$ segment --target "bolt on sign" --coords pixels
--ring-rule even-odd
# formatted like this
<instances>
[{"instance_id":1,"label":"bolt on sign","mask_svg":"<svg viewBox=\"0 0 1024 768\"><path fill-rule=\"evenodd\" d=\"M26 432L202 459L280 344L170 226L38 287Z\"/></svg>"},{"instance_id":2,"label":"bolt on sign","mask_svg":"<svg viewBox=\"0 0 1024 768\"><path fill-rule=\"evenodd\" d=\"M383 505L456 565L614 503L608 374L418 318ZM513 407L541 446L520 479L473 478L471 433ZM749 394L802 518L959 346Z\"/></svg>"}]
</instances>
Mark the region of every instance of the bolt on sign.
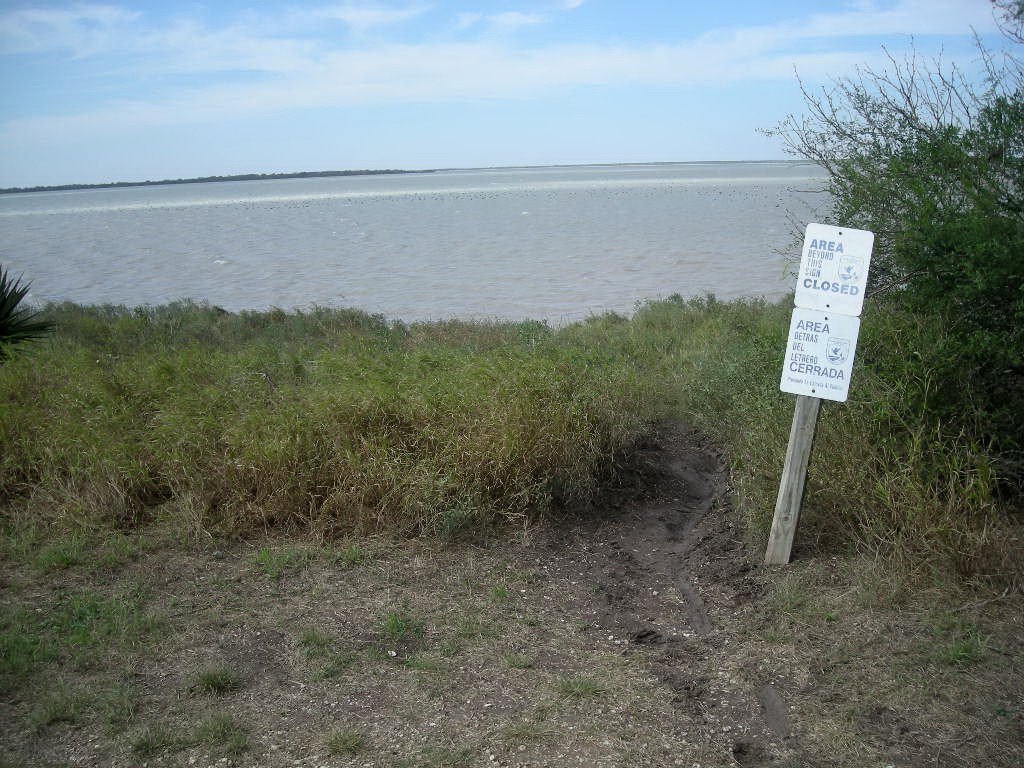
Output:
<instances>
[{"instance_id":1,"label":"bolt on sign","mask_svg":"<svg viewBox=\"0 0 1024 768\"><path fill-rule=\"evenodd\" d=\"M816 423L822 399L846 402L857 342L874 234L868 231L811 223L806 229L780 386L781 391L798 395L765 561L769 564L788 564L799 514Z\"/></svg>"}]
</instances>

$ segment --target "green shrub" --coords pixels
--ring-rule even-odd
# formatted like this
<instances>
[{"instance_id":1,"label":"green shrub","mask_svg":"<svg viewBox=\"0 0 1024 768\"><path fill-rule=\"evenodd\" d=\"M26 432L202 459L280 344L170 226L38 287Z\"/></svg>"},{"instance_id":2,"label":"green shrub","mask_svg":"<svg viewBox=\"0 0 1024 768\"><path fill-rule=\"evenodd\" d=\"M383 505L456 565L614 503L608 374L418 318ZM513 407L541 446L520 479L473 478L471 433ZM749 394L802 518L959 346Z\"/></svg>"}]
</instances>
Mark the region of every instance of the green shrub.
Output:
<instances>
[{"instance_id":1,"label":"green shrub","mask_svg":"<svg viewBox=\"0 0 1024 768\"><path fill-rule=\"evenodd\" d=\"M840 78L832 90L819 96L805 91L808 115L789 118L776 129L794 153L821 164L827 172L826 189L832 200L831 221L862 228L876 232L870 287L883 303L927 318L933 329L927 350L913 350L914 361L930 375L915 378L921 386L917 394L931 420L955 425L976 440L991 443L1001 452L1005 477L1024 483L1019 454L1024 445L1024 282L1024 66L1021 59L1020 2L1003 3L1010 56L988 55L988 77L982 84L937 63L928 67L914 56L878 72L866 69L856 78Z\"/></svg>"},{"instance_id":2,"label":"green shrub","mask_svg":"<svg viewBox=\"0 0 1024 768\"><path fill-rule=\"evenodd\" d=\"M12 278L6 269L0 264L0 363L9 357L14 346L39 337L53 328L52 321L37 319L38 313L19 306L29 292L30 284L23 284L20 279Z\"/></svg>"}]
</instances>

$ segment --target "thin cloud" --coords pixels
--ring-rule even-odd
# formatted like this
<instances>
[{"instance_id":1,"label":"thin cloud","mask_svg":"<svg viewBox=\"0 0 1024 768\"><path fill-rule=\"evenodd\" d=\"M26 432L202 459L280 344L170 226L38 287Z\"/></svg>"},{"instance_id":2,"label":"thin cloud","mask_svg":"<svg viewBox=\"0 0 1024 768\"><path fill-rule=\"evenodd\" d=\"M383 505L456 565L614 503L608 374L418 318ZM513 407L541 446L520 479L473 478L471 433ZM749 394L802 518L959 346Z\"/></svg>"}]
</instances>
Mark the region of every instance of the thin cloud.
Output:
<instances>
[{"instance_id":1,"label":"thin cloud","mask_svg":"<svg viewBox=\"0 0 1024 768\"><path fill-rule=\"evenodd\" d=\"M692 85L725 84L739 80L790 78L794 65L813 76L844 70L865 59L861 53L836 53L742 57L724 48L711 58L706 48L657 47L645 49L566 46L528 53L484 44L456 44L428 46L395 46L373 51L354 51L332 55L311 71L261 84L244 86L226 85L201 89L160 101L119 102L91 112L67 117L30 118L6 122L0 135L9 147L23 140L57 139L61 136L169 125L202 123L286 111L292 109L390 103L445 102L465 100L524 99L566 88L641 84L652 85Z\"/></svg>"},{"instance_id":2,"label":"thin cloud","mask_svg":"<svg viewBox=\"0 0 1024 768\"><path fill-rule=\"evenodd\" d=\"M94 132L129 130L164 125L205 123L297 109L387 103L431 103L489 99L523 99L574 88L645 85L694 86L791 79L794 67L810 80L850 71L858 63L877 61L880 52L869 53L852 38L880 34L964 34L971 23L983 31L992 19L986 3L977 3L965 12L963 2L906 0L881 11L871 6L787 23L718 30L692 39L657 45L590 45L556 44L527 48L514 45L514 38L487 34L494 17L463 16L464 29L481 29L475 42L402 44L386 43L346 47L330 39L301 36L294 30L282 38L243 24L213 30L186 19L161 30L140 30L140 19L110 6L79 6L66 17L0 15L0 36L13 31L23 47L37 39L19 36L26 28L37 34L46 24L69 32L67 40L80 40L81 26L95 25L109 33L126 25L132 30L131 40L104 40L109 50L132 50L136 70L210 72L214 84L141 100L107 101L94 109L67 116L25 117L6 121L0 128L0 138L8 148ZM425 6L390 7L346 4L330 9L360 9L363 15L337 16L345 24L388 25L424 12ZM226 83L214 76L223 70L245 70L261 73L254 82ZM833 46L805 51L808 38L833 40ZM508 28L538 23L530 14L517 14Z\"/></svg>"},{"instance_id":3,"label":"thin cloud","mask_svg":"<svg viewBox=\"0 0 1024 768\"><path fill-rule=\"evenodd\" d=\"M83 56L110 47L131 23L139 20L142 14L111 5L87 4L65 9L28 8L13 10L0 15L0 52L9 54L60 51Z\"/></svg>"},{"instance_id":4,"label":"thin cloud","mask_svg":"<svg viewBox=\"0 0 1024 768\"><path fill-rule=\"evenodd\" d=\"M387 6L347 3L318 8L310 12L311 16L323 19L329 19L341 21L352 30L358 32L364 32L371 28L392 25L411 20L421 15L429 10L429 6L387 7Z\"/></svg>"},{"instance_id":5,"label":"thin cloud","mask_svg":"<svg viewBox=\"0 0 1024 768\"><path fill-rule=\"evenodd\" d=\"M455 28L460 31L468 29L476 25L484 18L484 14L477 12L467 12L463 13L459 13L455 19Z\"/></svg>"},{"instance_id":6,"label":"thin cloud","mask_svg":"<svg viewBox=\"0 0 1024 768\"><path fill-rule=\"evenodd\" d=\"M458 14L455 18L455 30L462 31L476 27L486 31L509 32L520 28L542 24L549 20L548 15L537 13L527 13L516 11L511 11L489 15L477 12L467 12Z\"/></svg>"},{"instance_id":7,"label":"thin cloud","mask_svg":"<svg viewBox=\"0 0 1024 768\"><path fill-rule=\"evenodd\" d=\"M526 13L515 11L511 11L493 15L487 17L488 22L494 27L507 30L513 30L522 27L536 25L544 23L547 19L546 15L535 13Z\"/></svg>"}]
</instances>

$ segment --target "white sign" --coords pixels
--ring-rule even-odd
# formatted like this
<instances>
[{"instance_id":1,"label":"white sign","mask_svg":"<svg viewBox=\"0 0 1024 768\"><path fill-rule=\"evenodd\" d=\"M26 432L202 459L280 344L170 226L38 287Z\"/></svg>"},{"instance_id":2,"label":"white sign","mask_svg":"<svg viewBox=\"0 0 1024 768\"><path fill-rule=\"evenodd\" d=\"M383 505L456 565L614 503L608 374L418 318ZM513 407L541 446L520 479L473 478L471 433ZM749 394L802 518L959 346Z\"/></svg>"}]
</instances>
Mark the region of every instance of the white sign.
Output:
<instances>
[{"instance_id":1,"label":"white sign","mask_svg":"<svg viewBox=\"0 0 1024 768\"><path fill-rule=\"evenodd\" d=\"M784 392L843 402L847 397L860 324L858 317L797 307L793 310L780 387Z\"/></svg>"},{"instance_id":2,"label":"white sign","mask_svg":"<svg viewBox=\"0 0 1024 768\"><path fill-rule=\"evenodd\" d=\"M874 237L873 232L812 223L807 225L794 302L797 307L859 316L862 309Z\"/></svg>"}]
</instances>

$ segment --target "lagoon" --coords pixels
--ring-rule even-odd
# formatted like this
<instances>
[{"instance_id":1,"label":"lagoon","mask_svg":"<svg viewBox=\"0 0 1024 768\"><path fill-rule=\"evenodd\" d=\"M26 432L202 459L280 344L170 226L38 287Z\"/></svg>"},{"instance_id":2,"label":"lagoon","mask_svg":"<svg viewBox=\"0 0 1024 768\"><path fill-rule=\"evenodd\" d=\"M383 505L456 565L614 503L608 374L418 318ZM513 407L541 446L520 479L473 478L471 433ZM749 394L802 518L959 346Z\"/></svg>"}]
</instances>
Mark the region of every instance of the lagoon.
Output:
<instances>
[{"instance_id":1,"label":"lagoon","mask_svg":"<svg viewBox=\"0 0 1024 768\"><path fill-rule=\"evenodd\" d=\"M185 297L233 310L345 305L405 320L457 318L543 319L558 325L608 310L629 314L639 301L677 293L687 297L711 292L723 299L761 295L774 300L792 289L793 279L784 251L793 247L789 212L804 223L823 202L821 169L801 162L727 163L723 162L457 170L418 174L263 180L0 195L0 261L33 282L31 298L38 302L69 300L82 303L161 304Z\"/></svg>"}]
</instances>

